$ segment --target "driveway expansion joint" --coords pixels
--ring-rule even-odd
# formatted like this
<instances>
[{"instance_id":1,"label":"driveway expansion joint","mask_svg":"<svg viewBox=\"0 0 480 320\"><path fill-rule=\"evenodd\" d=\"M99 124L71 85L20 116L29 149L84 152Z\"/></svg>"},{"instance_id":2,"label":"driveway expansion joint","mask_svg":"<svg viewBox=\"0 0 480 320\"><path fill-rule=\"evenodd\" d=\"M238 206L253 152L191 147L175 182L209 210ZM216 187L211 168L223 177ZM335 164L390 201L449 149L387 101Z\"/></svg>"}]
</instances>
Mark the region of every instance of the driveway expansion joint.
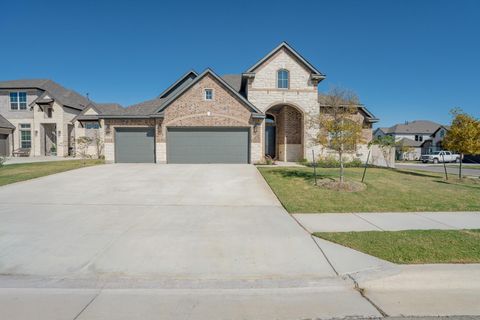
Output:
<instances>
[{"instance_id":1,"label":"driveway expansion joint","mask_svg":"<svg viewBox=\"0 0 480 320\"><path fill-rule=\"evenodd\" d=\"M384 317L389 317L387 313L384 311L375 303L369 298L365 295L365 289L360 287L358 283L354 277L348 274L347 273L347 277L352 280L352 281L354 284L354 288L361 296L363 298L369 303Z\"/></svg>"}]
</instances>

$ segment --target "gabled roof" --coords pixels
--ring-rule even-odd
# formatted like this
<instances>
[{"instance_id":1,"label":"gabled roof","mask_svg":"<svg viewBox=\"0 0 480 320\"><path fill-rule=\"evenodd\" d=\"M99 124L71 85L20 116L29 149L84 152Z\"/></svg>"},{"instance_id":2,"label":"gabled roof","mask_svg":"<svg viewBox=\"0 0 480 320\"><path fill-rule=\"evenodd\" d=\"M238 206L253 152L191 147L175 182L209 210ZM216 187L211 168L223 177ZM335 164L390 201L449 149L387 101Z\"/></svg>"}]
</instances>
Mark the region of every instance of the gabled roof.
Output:
<instances>
[{"instance_id":1,"label":"gabled roof","mask_svg":"<svg viewBox=\"0 0 480 320\"><path fill-rule=\"evenodd\" d=\"M432 121L426 120L414 120L416 121L406 122L403 124L397 124L391 127L384 129L388 132L383 131L386 133L395 134L432 134L439 129L438 128L442 126L441 124Z\"/></svg>"},{"instance_id":2,"label":"gabled roof","mask_svg":"<svg viewBox=\"0 0 480 320\"><path fill-rule=\"evenodd\" d=\"M12 124L5 118L0 114L0 128L9 129L15 129L15 126Z\"/></svg>"},{"instance_id":3,"label":"gabled roof","mask_svg":"<svg viewBox=\"0 0 480 320\"><path fill-rule=\"evenodd\" d=\"M451 130L450 129L450 126L445 126L441 125L441 126L437 128L438 129L434 131L431 135L432 136L434 136L439 130L443 128L444 129L447 131Z\"/></svg>"},{"instance_id":4,"label":"gabled roof","mask_svg":"<svg viewBox=\"0 0 480 320\"><path fill-rule=\"evenodd\" d=\"M72 121L73 123L77 120L97 120L104 115L116 114L120 112L125 109L120 104L116 103L94 103L92 102L84 108L80 114L75 117ZM96 111L97 113L96 115L90 114L85 114L90 108Z\"/></svg>"},{"instance_id":5,"label":"gabled roof","mask_svg":"<svg viewBox=\"0 0 480 320\"><path fill-rule=\"evenodd\" d=\"M190 80L192 80L198 76L197 72L193 70L190 70L181 77L170 86L161 93L158 97L159 99L164 98L173 93L177 90L181 88L183 84L184 84Z\"/></svg>"},{"instance_id":6,"label":"gabled roof","mask_svg":"<svg viewBox=\"0 0 480 320\"><path fill-rule=\"evenodd\" d=\"M388 127L377 127L379 128L375 129L375 132L379 130L383 132L385 134L389 133L388 132L389 127L388 129Z\"/></svg>"},{"instance_id":7,"label":"gabled roof","mask_svg":"<svg viewBox=\"0 0 480 320\"><path fill-rule=\"evenodd\" d=\"M286 42L284 40L282 43L275 48L265 56L246 71L246 73L250 73L254 72L255 69L262 64L277 52L282 49L286 49L288 51L292 54L308 68L314 75L318 75L321 79L325 78L325 75L323 74L310 63L294 49Z\"/></svg>"},{"instance_id":8,"label":"gabled roof","mask_svg":"<svg viewBox=\"0 0 480 320\"><path fill-rule=\"evenodd\" d=\"M90 102L87 98L72 90L66 88L58 84L51 80L45 79L23 79L25 80L20 80L0 81L0 89L39 89L48 93L49 96L63 105L71 108L79 110L83 110ZM37 100L41 103L48 103L40 99L41 95ZM36 103L37 101L32 102Z\"/></svg>"},{"instance_id":9,"label":"gabled roof","mask_svg":"<svg viewBox=\"0 0 480 320\"><path fill-rule=\"evenodd\" d=\"M197 83L206 76L209 75L218 81L223 87L229 91L241 101L245 105L249 108L258 116L263 116L263 113L250 102L230 85L226 81L220 77L211 69L207 68L206 70L199 75L191 82L173 95L167 97L165 101L161 105L155 112L156 113L162 112L166 108L174 101L190 88Z\"/></svg>"}]
</instances>

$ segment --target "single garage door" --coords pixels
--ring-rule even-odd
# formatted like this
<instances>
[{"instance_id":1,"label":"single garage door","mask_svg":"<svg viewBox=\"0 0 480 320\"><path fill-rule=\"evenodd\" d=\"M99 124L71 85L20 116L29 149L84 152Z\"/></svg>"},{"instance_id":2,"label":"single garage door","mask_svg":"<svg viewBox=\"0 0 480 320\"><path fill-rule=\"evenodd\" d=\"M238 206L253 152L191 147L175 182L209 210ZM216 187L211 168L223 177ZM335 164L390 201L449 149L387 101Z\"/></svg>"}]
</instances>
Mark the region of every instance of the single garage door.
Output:
<instances>
[{"instance_id":1,"label":"single garage door","mask_svg":"<svg viewBox=\"0 0 480 320\"><path fill-rule=\"evenodd\" d=\"M220 128L210 127L208 128L167 128L167 159L168 163L249 163L249 128Z\"/></svg>"},{"instance_id":2,"label":"single garage door","mask_svg":"<svg viewBox=\"0 0 480 320\"><path fill-rule=\"evenodd\" d=\"M123 128L115 128L115 162L120 163L151 163L155 162L155 131L153 127L128 127Z\"/></svg>"}]
</instances>

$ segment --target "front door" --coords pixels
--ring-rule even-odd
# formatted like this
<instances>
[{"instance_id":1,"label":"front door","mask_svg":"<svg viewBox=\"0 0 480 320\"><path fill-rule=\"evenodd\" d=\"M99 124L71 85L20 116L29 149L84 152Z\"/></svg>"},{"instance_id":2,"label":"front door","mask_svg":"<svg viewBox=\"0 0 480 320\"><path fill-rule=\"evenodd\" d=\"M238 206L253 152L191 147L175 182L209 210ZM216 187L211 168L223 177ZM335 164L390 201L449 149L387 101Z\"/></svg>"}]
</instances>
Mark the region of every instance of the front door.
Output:
<instances>
[{"instance_id":1,"label":"front door","mask_svg":"<svg viewBox=\"0 0 480 320\"><path fill-rule=\"evenodd\" d=\"M273 159L276 155L276 126L271 125L267 125L265 131L266 129L265 136L265 154Z\"/></svg>"}]
</instances>

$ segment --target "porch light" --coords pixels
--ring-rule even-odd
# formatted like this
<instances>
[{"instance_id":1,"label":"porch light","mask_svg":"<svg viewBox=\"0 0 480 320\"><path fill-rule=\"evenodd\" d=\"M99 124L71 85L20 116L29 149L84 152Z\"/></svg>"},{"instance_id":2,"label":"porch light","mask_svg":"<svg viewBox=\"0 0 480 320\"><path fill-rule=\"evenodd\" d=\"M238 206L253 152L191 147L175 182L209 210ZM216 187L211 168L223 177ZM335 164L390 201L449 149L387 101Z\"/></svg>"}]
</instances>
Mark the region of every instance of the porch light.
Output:
<instances>
[{"instance_id":1,"label":"porch light","mask_svg":"<svg viewBox=\"0 0 480 320\"><path fill-rule=\"evenodd\" d=\"M257 127L260 126L261 122L264 119L254 119L254 125L253 130L254 128L254 133L258 132L257 131Z\"/></svg>"},{"instance_id":2,"label":"porch light","mask_svg":"<svg viewBox=\"0 0 480 320\"><path fill-rule=\"evenodd\" d=\"M61 131L59 129L58 134L58 136L61 136Z\"/></svg>"}]
</instances>

